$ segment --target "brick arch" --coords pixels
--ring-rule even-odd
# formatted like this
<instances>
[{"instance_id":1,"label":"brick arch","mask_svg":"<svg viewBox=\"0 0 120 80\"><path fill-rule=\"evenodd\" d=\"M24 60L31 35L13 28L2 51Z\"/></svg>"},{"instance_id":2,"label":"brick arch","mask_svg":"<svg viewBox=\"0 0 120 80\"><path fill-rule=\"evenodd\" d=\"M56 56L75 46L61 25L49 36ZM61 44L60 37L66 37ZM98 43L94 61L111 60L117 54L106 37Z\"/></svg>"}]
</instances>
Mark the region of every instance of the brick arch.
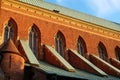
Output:
<instances>
[{"instance_id":1,"label":"brick arch","mask_svg":"<svg viewBox=\"0 0 120 80\"><path fill-rule=\"evenodd\" d=\"M14 43L16 43L18 34L18 27L16 21L12 18L10 17L9 19L5 21L4 25L3 29L4 27L3 31L4 29L3 34L3 43L5 40L5 35L6 37L5 33L5 29L8 25L9 26L11 27L13 31L11 32L13 32L12 36L14 36L10 39L12 39Z\"/></svg>"},{"instance_id":2,"label":"brick arch","mask_svg":"<svg viewBox=\"0 0 120 80\"><path fill-rule=\"evenodd\" d=\"M64 34L60 31L58 31L55 36L55 48L58 53L62 56L65 57L66 44L66 40Z\"/></svg>"},{"instance_id":3,"label":"brick arch","mask_svg":"<svg viewBox=\"0 0 120 80\"><path fill-rule=\"evenodd\" d=\"M100 41L97 48L98 48L98 53L100 58L106 61L108 61L108 56L106 48L104 44Z\"/></svg>"},{"instance_id":4,"label":"brick arch","mask_svg":"<svg viewBox=\"0 0 120 80\"><path fill-rule=\"evenodd\" d=\"M86 44L84 40L80 35L77 40L76 46L77 48L78 53L85 57L87 57L87 49Z\"/></svg>"},{"instance_id":5,"label":"brick arch","mask_svg":"<svg viewBox=\"0 0 120 80\"><path fill-rule=\"evenodd\" d=\"M35 24L34 24L29 28L29 32L27 33L31 33L30 32L33 27L38 34L37 37L40 39L41 38L41 32L37 25ZM41 41L42 40L40 40L39 44Z\"/></svg>"},{"instance_id":6,"label":"brick arch","mask_svg":"<svg viewBox=\"0 0 120 80\"><path fill-rule=\"evenodd\" d=\"M116 46L115 49L115 53L116 59L120 61L120 47Z\"/></svg>"},{"instance_id":7,"label":"brick arch","mask_svg":"<svg viewBox=\"0 0 120 80\"><path fill-rule=\"evenodd\" d=\"M41 33L38 27L34 24L29 28L28 33L28 35L29 45L33 52L37 58L40 58L40 53L41 39Z\"/></svg>"}]
</instances>

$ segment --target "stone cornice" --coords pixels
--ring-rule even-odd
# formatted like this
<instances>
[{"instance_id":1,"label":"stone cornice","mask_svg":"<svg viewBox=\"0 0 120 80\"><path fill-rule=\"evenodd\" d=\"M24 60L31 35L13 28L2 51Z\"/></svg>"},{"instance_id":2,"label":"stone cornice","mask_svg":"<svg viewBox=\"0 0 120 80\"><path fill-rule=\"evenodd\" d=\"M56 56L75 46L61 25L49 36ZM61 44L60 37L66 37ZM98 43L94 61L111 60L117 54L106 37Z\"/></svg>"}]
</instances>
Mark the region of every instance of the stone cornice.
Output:
<instances>
[{"instance_id":1,"label":"stone cornice","mask_svg":"<svg viewBox=\"0 0 120 80\"><path fill-rule=\"evenodd\" d=\"M101 36L106 37L120 41L120 32L118 31L117 31L110 29L97 25L87 22L80 20L67 16L57 13L56 13L52 11L41 8L39 8L35 6L30 5L20 2L19 2L15 0L2 0L1 7L3 9L11 11L17 13L32 17L37 19L41 19L47 21L58 24L63 25L67 27L71 27L71 28L83 31L94 34ZM18 10L19 8L19 12Z\"/></svg>"}]
</instances>

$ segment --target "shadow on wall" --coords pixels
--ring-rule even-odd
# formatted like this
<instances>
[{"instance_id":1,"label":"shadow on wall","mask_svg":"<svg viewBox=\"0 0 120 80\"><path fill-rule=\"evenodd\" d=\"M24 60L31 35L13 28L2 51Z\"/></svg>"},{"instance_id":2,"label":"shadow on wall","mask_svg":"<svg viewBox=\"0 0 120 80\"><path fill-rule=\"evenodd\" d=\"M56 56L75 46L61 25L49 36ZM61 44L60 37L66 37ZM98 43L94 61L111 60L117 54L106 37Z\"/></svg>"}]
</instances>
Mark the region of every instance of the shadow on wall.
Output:
<instances>
[{"instance_id":1,"label":"shadow on wall","mask_svg":"<svg viewBox=\"0 0 120 80\"><path fill-rule=\"evenodd\" d=\"M2 43L2 36L0 36L0 46Z\"/></svg>"},{"instance_id":2,"label":"shadow on wall","mask_svg":"<svg viewBox=\"0 0 120 80\"><path fill-rule=\"evenodd\" d=\"M24 73L25 75L24 76L24 80L33 80L34 72L32 71L32 67L27 67L26 65Z\"/></svg>"},{"instance_id":3,"label":"shadow on wall","mask_svg":"<svg viewBox=\"0 0 120 80\"><path fill-rule=\"evenodd\" d=\"M0 67L0 80L4 80L4 73Z\"/></svg>"}]
</instances>

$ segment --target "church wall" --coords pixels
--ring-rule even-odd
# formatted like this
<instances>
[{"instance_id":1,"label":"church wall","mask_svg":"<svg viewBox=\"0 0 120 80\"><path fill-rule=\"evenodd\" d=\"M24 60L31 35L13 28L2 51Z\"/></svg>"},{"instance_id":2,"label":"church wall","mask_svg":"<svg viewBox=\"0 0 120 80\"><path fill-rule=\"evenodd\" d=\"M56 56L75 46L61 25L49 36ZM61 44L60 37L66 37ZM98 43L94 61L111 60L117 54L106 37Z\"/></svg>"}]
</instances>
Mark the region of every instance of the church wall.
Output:
<instances>
[{"instance_id":1,"label":"church wall","mask_svg":"<svg viewBox=\"0 0 120 80\"><path fill-rule=\"evenodd\" d=\"M4 72L5 74L5 80L8 80L9 78L15 80L22 80L24 76L23 77L24 73L24 60L21 56L14 54L9 53L5 53L2 57L2 60L0 66Z\"/></svg>"},{"instance_id":2,"label":"church wall","mask_svg":"<svg viewBox=\"0 0 120 80\"><path fill-rule=\"evenodd\" d=\"M103 36L97 34L93 34L91 30L91 33L86 31L87 32L80 30L76 29L71 27L71 28L66 25L62 25L55 23L53 23L49 21L51 19L47 19L49 20L47 21L41 19L37 19L33 17L24 15L23 13L23 15L12 12L7 11L5 10L1 10L0 21L0 27L1 25L0 32L1 37L3 34L3 28L6 21L7 23L7 21L10 17L14 19L16 21L18 28L18 35L19 37L17 38L28 40L28 31L33 24L36 24L39 29L40 29L41 33L41 43L43 44L47 44L52 46L53 48L54 46L54 39L57 32L60 31L64 34L66 41L66 48L69 48L77 50L76 49L76 45L78 37L81 36L84 40L86 44L87 50L87 54L90 55L88 54L93 54L98 55L97 47L100 41L104 44L106 48L108 53L108 57L112 57L115 58L115 55L114 50L116 46L120 46L120 41L113 39L115 38L110 38L103 35ZM46 18L44 17L40 16L43 18Z\"/></svg>"}]
</instances>

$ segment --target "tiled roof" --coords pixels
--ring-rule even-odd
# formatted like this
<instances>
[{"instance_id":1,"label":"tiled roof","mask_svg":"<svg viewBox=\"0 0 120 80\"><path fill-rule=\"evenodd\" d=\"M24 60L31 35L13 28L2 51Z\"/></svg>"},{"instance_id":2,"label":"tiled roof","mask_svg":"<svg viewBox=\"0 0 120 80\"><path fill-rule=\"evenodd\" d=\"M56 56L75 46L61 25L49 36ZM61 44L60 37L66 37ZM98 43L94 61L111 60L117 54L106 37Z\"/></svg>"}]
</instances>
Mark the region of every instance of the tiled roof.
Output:
<instances>
[{"instance_id":1,"label":"tiled roof","mask_svg":"<svg viewBox=\"0 0 120 80\"><path fill-rule=\"evenodd\" d=\"M120 79L112 76L105 77L101 77L87 72L80 70L76 69L76 72L70 72L59 68L51 65L47 63L41 61L39 62L41 66L39 67L34 67L36 68L42 71L43 71L48 74L54 74L60 76L69 77L82 79L91 80L120 80Z\"/></svg>"},{"instance_id":2,"label":"tiled roof","mask_svg":"<svg viewBox=\"0 0 120 80\"><path fill-rule=\"evenodd\" d=\"M49 3L39 0L18 0L18 1L29 4L35 6L43 8L49 10L53 11L54 10L58 10L60 14L61 14L72 17L78 19L88 22L98 25L111 29L118 31L120 31L120 24L113 22L102 19L97 17L93 16L83 13L70 9L64 7Z\"/></svg>"}]
</instances>

